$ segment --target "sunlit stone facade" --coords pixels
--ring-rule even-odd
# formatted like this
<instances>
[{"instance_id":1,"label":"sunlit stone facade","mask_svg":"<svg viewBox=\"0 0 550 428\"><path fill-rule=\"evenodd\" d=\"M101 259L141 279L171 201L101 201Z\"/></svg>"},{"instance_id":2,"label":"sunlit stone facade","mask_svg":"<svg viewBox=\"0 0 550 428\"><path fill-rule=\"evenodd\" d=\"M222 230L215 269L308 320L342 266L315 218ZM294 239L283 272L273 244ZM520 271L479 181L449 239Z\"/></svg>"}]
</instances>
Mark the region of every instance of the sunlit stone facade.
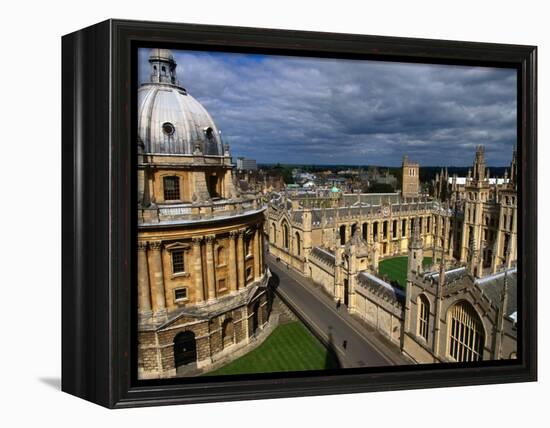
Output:
<instances>
[{"instance_id":1,"label":"sunlit stone facade","mask_svg":"<svg viewBox=\"0 0 550 428\"><path fill-rule=\"evenodd\" d=\"M138 333L138 377L153 378L192 375L208 369L218 362L230 360L234 354L259 337L269 318L267 284L268 277L264 259L263 225L265 207L259 194L243 192L233 174L233 165L228 146L223 144L220 133L206 109L178 84L175 60L169 50L152 49L150 56L150 81L138 89L138 243L137 247Z\"/></svg>"},{"instance_id":2,"label":"sunlit stone facade","mask_svg":"<svg viewBox=\"0 0 550 428\"><path fill-rule=\"evenodd\" d=\"M483 147L477 147L473 168L462 186L445 178L446 173L437 176L436 195L412 197L413 187L403 186L412 191L407 196L400 194L346 194L336 193L326 197L278 193L271 195L266 227L271 254L320 286L353 313L383 334L414 362L424 363L516 358L517 343L517 169L515 152L509 170L502 179L492 179L486 166ZM378 272L380 260L400 255L408 257L408 278L405 290L381 277ZM404 172L412 168L409 178L419 177L419 166L403 160ZM424 269L422 262L425 256L432 257L432 265ZM443 177L445 185L438 185Z\"/></svg>"}]
</instances>

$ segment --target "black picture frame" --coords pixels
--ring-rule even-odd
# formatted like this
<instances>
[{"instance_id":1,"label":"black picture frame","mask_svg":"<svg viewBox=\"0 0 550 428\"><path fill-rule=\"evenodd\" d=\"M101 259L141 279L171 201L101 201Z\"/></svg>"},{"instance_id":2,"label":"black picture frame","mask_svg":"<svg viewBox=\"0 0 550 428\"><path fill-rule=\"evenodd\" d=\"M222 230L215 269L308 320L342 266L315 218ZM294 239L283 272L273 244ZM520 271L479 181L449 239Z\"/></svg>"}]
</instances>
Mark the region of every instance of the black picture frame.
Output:
<instances>
[{"instance_id":1,"label":"black picture frame","mask_svg":"<svg viewBox=\"0 0 550 428\"><path fill-rule=\"evenodd\" d=\"M248 28L118 20L109 20L62 37L62 391L110 408L301 396L533 381L537 380L537 110L537 48L528 46ZM253 52L324 57L377 59L390 61L499 66L518 69L518 159L520 166L519 190L521 211L519 216L518 269L521 284L518 305L521 315L518 324L518 359L512 364L491 360L479 365L451 364L392 367L369 370L284 375L162 380L143 383L136 380L135 352L135 263L135 169L133 101L136 78L135 53L137 45L177 47L238 52Z\"/></svg>"}]
</instances>

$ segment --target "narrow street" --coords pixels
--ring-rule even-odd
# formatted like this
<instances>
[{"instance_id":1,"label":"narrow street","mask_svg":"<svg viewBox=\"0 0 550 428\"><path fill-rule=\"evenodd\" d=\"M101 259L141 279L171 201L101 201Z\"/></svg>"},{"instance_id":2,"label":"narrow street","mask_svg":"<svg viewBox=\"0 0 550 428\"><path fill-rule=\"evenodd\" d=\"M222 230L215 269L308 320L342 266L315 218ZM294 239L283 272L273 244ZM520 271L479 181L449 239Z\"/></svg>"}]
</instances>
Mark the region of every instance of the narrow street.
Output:
<instances>
[{"instance_id":1,"label":"narrow street","mask_svg":"<svg viewBox=\"0 0 550 428\"><path fill-rule=\"evenodd\" d=\"M367 329L365 325L351 316L343 304L337 309L333 300L319 289L315 289L311 283L291 268L289 270L284 262L278 262L271 256L267 256L268 265L275 279L276 291L307 324L312 329L335 351L343 367L370 367L411 363L400 354L397 347L389 342L372 329Z\"/></svg>"}]
</instances>

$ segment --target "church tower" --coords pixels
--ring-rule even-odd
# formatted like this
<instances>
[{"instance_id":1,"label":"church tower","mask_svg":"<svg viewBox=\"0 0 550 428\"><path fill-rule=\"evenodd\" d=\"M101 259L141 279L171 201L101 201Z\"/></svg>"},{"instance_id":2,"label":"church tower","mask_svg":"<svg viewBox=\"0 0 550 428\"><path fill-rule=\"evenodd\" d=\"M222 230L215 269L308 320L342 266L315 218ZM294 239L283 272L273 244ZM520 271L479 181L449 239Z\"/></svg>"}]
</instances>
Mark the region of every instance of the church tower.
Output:
<instances>
[{"instance_id":1,"label":"church tower","mask_svg":"<svg viewBox=\"0 0 550 428\"><path fill-rule=\"evenodd\" d=\"M419 164L414 162L410 162L407 155L403 156L402 171L402 197L407 198L418 197L420 192L419 169Z\"/></svg>"},{"instance_id":2,"label":"church tower","mask_svg":"<svg viewBox=\"0 0 550 428\"><path fill-rule=\"evenodd\" d=\"M417 274L422 274L423 265L422 267L423 260L423 241L421 237L420 232L419 217L415 217L413 225L413 237L409 243L408 264L408 275L413 272Z\"/></svg>"},{"instance_id":3,"label":"church tower","mask_svg":"<svg viewBox=\"0 0 550 428\"><path fill-rule=\"evenodd\" d=\"M490 199L490 187L488 173L485 162L484 151L484 147L480 145L477 148L472 170L469 171L465 186L464 220L463 224L462 241L463 242L460 256L460 260L463 264L472 259L471 254L473 247L479 251L484 248L483 239L484 239L482 227L484 207ZM479 254L482 258L484 254Z\"/></svg>"}]
</instances>

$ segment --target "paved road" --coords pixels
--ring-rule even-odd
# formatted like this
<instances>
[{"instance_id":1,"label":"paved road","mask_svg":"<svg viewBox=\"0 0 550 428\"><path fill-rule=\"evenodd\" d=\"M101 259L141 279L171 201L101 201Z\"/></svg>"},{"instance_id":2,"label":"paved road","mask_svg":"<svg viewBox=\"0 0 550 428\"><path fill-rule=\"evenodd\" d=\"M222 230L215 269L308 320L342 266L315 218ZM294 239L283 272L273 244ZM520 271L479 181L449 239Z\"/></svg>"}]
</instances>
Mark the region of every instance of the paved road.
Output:
<instances>
[{"instance_id":1,"label":"paved road","mask_svg":"<svg viewBox=\"0 0 550 428\"><path fill-rule=\"evenodd\" d=\"M292 309L297 310L306 323L318 333L326 342L331 343L343 367L359 367L382 366L408 363L392 345L384 344L381 340L370 333L356 320L352 318L343 305L337 310L336 305L331 298L319 290L315 290L310 283L291 268L287 269L286 264L276 261L272 256L268 256L267 260L270 270L280 280L276 290L292 307ZM343 344L344 339L347 343L344 350Z\"/></svg>"}]
</instances>

